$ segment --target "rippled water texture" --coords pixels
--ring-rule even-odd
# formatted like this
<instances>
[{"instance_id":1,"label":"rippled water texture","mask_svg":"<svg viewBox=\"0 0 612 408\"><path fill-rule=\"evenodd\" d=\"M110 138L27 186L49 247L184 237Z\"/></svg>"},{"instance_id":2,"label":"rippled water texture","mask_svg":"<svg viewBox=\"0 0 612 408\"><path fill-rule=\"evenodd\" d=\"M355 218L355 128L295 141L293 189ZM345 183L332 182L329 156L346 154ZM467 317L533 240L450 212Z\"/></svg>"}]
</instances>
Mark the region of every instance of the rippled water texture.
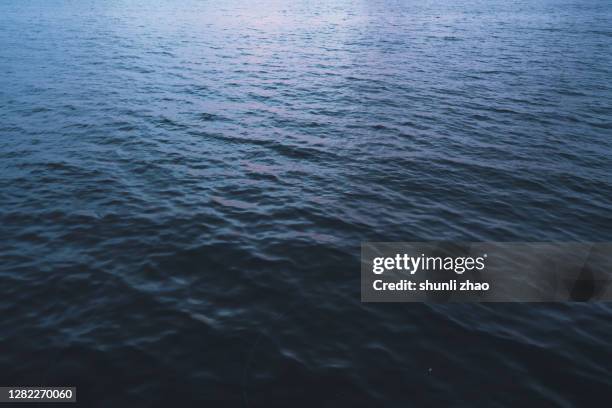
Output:
<instances>
[{"instance_id":1,"label":"rippled water texture","mask_svg":"<svg viewBox=\"0 0 612 408\"><path fill-rule=\"evenodd\" d=\"M1 0L0 15L0 384L77 385L79 400L89 405L167 406L174 397L184 405L233 406L455 406L567 406L587 402L606 405L612 389L612 308L607 305L366 305L359 302L359 246L361 241L460 240L487 241L612 241L612 3L606 0L454 1L332 0L119 1Z\"/></svg>"}]
</instances>

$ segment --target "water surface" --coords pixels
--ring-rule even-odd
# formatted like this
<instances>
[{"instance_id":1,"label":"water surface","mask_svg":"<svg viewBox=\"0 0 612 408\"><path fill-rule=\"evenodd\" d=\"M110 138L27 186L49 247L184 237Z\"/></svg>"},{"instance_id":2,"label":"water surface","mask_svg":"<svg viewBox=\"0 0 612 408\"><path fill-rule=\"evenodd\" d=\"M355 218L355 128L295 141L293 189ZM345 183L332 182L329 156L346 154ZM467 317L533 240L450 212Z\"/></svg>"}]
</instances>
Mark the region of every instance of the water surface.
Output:
<instances>
[{"instance_id":1,"label":"water surface","mask_svg":"<svg viewBox=\"0 0 612 408\"><path fill-rule=\"evenodd\" d=\"M93 407L120 403L142 406L167 405L176 397L185 405L236 406L408 406L412 405L561 406L609 400L612 383L612 309L607 305L372 305L359 302L359 246L362 241L460 240L471 241L612 241L612 3L606 0L460 1L327 0L127 1L3 0L0 4L0 363L1 384L77 385L79 400Z\"/></svg>"}]
</instances>

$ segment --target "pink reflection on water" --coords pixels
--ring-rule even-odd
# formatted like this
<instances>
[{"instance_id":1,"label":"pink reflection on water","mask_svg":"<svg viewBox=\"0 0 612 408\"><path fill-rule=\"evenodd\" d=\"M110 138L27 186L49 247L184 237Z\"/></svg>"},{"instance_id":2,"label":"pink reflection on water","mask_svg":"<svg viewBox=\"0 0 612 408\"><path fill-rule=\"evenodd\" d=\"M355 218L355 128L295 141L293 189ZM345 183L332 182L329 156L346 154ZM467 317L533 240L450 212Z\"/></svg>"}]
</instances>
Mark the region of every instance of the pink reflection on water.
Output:
<instances>
[{"instance_id":1,"label":"pink reflection on water","mask_svg":"<svg viewBox=\"0 0 612 408\"><path fill-rule=\"evenodd\" d=\"M256 207L255 204L233 199L228 199L216 196L212 196L211 198L213 202L214 202L225 207L232 207L242 209L252 209Z\"/></svg>"}]
</instances>

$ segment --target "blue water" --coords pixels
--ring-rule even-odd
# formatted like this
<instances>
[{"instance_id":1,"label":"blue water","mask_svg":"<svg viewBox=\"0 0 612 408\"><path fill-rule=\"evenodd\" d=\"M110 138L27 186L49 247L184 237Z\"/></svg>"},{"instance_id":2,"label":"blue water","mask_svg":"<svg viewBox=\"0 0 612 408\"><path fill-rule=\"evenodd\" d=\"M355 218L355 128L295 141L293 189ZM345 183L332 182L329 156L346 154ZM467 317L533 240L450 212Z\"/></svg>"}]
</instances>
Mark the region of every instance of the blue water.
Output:
<instances>
[{"instance_id":1,"label":"blue water","mask_svg":"<svg viewBox=\"0 0 612 408\"><path fill-rule=\"evenodd\" d=\"M115 1L1 0L0 5L0 379L1 385L77 385L79 400L89 406L168 406L176 398L185 406L444 406L568 406L607 403L612 389L612 307L606 304L510 305L373 305L359 301L359 246L362 241L462 240L467 241L612 241L612 2L606 0L458 1L331 0Z\"/></svg>"}]
</instances>

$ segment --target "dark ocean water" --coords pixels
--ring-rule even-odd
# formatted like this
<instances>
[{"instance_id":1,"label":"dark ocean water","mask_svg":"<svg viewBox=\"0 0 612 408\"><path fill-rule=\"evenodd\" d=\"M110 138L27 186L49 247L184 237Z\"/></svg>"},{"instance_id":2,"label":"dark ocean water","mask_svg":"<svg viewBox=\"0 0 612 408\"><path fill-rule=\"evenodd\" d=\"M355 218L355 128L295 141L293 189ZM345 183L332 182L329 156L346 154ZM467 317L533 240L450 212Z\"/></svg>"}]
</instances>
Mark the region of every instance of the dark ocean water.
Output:
<instances>
[{"instance_id":1,"label":"dark ocean water","mask_svg":"<svg viewBox=\"0 0 612 408\"><path fill-rule=\"evenodd\" d=\"M88 406L163 406L178 398L178 406L286 407L297 406L545 406L608 405L612 394L612 306L605 304L508 305L361 304L359 293L359 248L362 241L469 240L474 241L612 241L612 2L606 0L456 1L331 0L117 1L1 0L0 17L0 385L77 385L79 400Z\"/></svg>"}]
</instances>

